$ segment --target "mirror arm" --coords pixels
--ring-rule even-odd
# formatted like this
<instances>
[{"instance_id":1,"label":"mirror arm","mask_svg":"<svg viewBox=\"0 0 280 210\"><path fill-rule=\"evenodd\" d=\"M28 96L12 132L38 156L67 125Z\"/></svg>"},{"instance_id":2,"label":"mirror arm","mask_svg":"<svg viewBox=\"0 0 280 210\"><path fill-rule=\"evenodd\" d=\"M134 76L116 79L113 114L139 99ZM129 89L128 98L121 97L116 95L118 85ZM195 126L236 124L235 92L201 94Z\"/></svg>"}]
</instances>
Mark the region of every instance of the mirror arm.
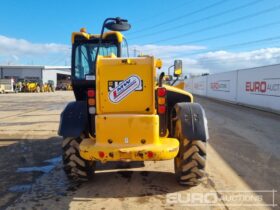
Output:
<instances>
[{"instance_id":1,"label":"mirror arm","mask_svg":"<svg viewBox=\"0 0 280 210\"><path fill-rule=\"evenodd\" d=\"M178 81L179 77L176 77L176 78L171 85L172 86Z\"/></svg>"},{"instance_id":2,"label":"mirror arm","mask_svg":"<svg viewBox=\"0 0 280 210\"><path fill-rule=\"evenodd\" d=\"M98 55L99 53L99 49L102 43L102 38L104 33L105 27L106 22L112 20L116 20L116 18L108 18L104 20L101 31L99 40L98 45L96 52L95 59L94 71L93 72L95 76L96 71L96 67Z\"/></svg>"},{"instance_id":3,"label":"mirror arm","mask_svg":"<svg viewBox=\"0 0 280 210\"><path fill-rule=\"evenodd\" d=\"M166 73L162 72L159 77L158 87L162 87L162 83L163 77L166 75L164 74Z\"/></svg>"},{"instance_id":4,"label":"mirror arm","mask_svg":"<svg viewBox=\"0 0 280 210\"><path fill-rule=\"evenodd\" d=\"M173 65L169 67L168 70L168 75L170 75L170 69L176 65Z\"/></svg>"}]
</instances>

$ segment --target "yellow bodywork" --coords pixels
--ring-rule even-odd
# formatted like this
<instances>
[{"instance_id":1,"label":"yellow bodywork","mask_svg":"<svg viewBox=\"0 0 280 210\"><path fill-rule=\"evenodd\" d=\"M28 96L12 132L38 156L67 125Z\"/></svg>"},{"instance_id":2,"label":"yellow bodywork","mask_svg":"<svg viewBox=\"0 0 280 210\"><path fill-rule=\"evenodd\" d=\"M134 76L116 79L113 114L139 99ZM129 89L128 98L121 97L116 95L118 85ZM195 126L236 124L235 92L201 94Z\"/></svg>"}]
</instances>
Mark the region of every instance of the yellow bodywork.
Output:
<instances>
[{"instance_id":1,"label":"yellow bodywork","mask_svg":"<svg viewBox=\"0 0 280 210\"><path fill-rule=\"evenodd\" d=\"M152 57L146 57L125 59L121 58L106 58L102 57L98 59L98 66L96 74L96 82L97 86L96 90L97 96L97 114L103 114L108 113L112 114L119 113L156 114L155 105L155 99L156 75L155 68L156 60ZM109 95L110 90L108 88L112 85L117 85L118 82L126 80L132 76L137 76L141 81L139 88L131 93L119 102L115 103L110 100Z\"/></svg>"},{"instance_id":2,"label":"yellow bodywork","mask_svg":"<svg viewBox=\"0 0 280 210\"><path fill-rule=\"evenodd\" d=\"M183 90L184 88L184 82L180 81L182 82L180 82L177 84L173 86Z\"/></svg>"},{"instance_id":3,"label":"yellow bodywork","mask_svg":"<svg viewBox=\"0 0 280 210\"><path fill-rule=\"evenodd\" d=\"M135 58L129 58L102 57L98 57L96 75L96 109L97 114L95 117L95 127L96 137L84 139L80 145L80 154L83 158L88 160L113 161L120 161L118 160L128 161L161 160L172 159L177 155L179 148L179 142L176 138L160 137L159 132L159 117L157 114L155 102L156 78L156 69L161 67L161 61L150 56ZM138 82L139 86L131 91L120 100L115 100L113 95L114 91L120 88L120 93L123 93L121 87L128 82L125 90L130 89L130 85Z\"/></svg>"},{"instance_id":4,"label":"yellow bodywork","mask_svg":"<svg viewBox=\"0 0 280 210\"><path fill-rule=\"evenodd\" d=\"M49 86L51 85L45 84L43 86L42 84L41 91L42 92L52 92L52 88Z\"/></svg>"},{"instance_id":5,"label":"yellow bodywork","mask_svg":"<svg viewBox=\"0 0 280 210\"><path fill-rule=\"evenodd\" d=\"M126 114L108 114L104 115L96 115L96 137L98 140L98 142L105 142L107 145L110 138L114 144L117 144L125 146L128 145L141 145L141 141L145 141L145 144L159 144L158 137L159 139L159 119L158 115L148 115Z\"/></svg>"},{"instance_id":6,"label":"yellow bodywork","mask_svg":"<svg viewBox=\"0 0 280 210\"><path fill-rule=\"evenodd\" d=\"M37 83L36 83L30 82L32 83L27 83L27 87L29 92L35 92L37 89Z\"/></svg>"},{"instance_id":7,"label":"yellow bodywork","mask_svg":"<svg viewBox=\"0 0 280 210\"><path fill-rule=\"evenodd\" d=\"M24 85L25 85L23 89L24 92L36 92L40 91L40 88L38 88L38 83L36 82L25 82Z\"/></svg>"},{"instance_id":8,"label":"yellow bodywork","mask_svg":"<svg viewBox=\"0 0 280 210\"><path fill-rule=\"evenodd\" d=\"M72 35L71 39L72 43L72 45L75 41L75 37L77 36L81 36L88 40L92 38L98 38L101 36L98 34L91 34L84 32L73 32ZM108 31L103 34L103 39L105 39L109 36L111 35L115 36L118 42L121 43L123 40L123 36L120 32L114 31Z\"/></svg>"},{"instance_id":9,"label":"yellow bodywork","mask_svg":"<svg viewBox=\"0 0 280 210\"><path fill-rule=\"evenodd\" d=\"M129 147L124 147L124 145L113 145L99 144L95 144L95 139L86 138L88 139L84 139L80 145L80 154L84 159L89 160L98 160L102 162L113 161L153 161L173 159L177 156L179 148L179 143L177 139L173 138L159 138L160 144L155 144L137 145L139 146L131 145L127 146ZM104 157L102 158L99 156L100 152L104 152ZM151 158L148 154L152 152L153 156Z\"/></svg>"},{"instance_id":10,"label":"yellow bodywork","mask_svg":"<svg viewBox=\"0 0 280 210\"><path fill-rule=\"evenodd\" d=\"M162 85L168 90L166 91L175 92L181 94L188 97L190 99L189 103L190 101L192 104L193 100L193 96L192 94L188 92L183 90L185 88L182 86L180 86L180 82L177 87L177 85L173 86L167 85Z\"/></svg>"},{"instance_id":11,"label":"yellow bodywork","mask_svg":"<svg viewBox=\"0 0 280 210\"><path fill-rule=\"evenodd\" d=\"M130 161L158 160L172 159L177 155L179 147L179 143L177 139L171 138L159 138L159 119L158 115L147 115L125 114L109 114L107 115L96 115L96 138L86 139L80 144L80 153L83 158L89 160L99 160L104 162L109 161L117 161L119 160ZM103 157L100 156L100 152L104 153Z\"/></svg>"}]
</instances>

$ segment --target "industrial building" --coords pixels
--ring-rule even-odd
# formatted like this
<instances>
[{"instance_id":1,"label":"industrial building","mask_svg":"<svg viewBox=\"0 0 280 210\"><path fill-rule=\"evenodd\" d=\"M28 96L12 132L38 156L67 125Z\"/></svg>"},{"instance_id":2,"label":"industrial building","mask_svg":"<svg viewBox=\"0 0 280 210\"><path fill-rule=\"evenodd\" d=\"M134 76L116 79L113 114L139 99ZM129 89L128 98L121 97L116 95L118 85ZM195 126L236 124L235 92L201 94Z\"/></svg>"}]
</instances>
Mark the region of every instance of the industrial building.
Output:
<instances>
[{"instance_id":1,"label":"industrial building","mask_svg":"<svg viewBox=\"0 0 280 210\"><path fill-rule=\"evenodd\" d=\"M70 82L71 69L70 67L64 66L42 66L32 65L28 66L22 65L0 65L0 79L7 79L12 78L16 81L20 79L31 80L36 80L41 81L44 83L48 83L49 80L52 80L54 83L55 88L59 83L61 81L65 82L65 80L69 80Z\"/></svg>"}]
</instances>

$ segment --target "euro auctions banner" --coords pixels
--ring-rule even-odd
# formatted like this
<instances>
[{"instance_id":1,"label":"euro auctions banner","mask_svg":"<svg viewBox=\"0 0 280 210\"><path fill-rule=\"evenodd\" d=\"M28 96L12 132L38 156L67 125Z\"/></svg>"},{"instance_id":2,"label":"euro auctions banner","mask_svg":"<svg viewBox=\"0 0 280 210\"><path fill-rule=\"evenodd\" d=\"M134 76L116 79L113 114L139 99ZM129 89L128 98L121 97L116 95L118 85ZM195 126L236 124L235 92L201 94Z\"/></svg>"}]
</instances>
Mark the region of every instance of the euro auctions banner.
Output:
<instances>
[{"instance_id":1,"label":"euro auctions banner","mask_svg":"<svg viewBox=\"0 0 280 210\"><path fill-rule=\"evenodd\" d=\"M264 78L258 81L246 81L246 92L249 92L250 94L257 95L269 96L276 97L280 97L280 78Z\"/></svg>"},{"instance_id":2,"label":"euro auctions banner","mask_svg":"<svg viewBox=\"0 0 280 210\"><path fill-rule=\"evenodd\" d=\"M206 96L207 90L206 91L207 87L207 76L203 76L201 77L197 77L193 78L192 86L192 90L194 94Z\"/></svg>"},{"instance_id":3,"label":"euro auctions banner","mask_svg":"<svg viewBox=\"0 0 280 210\"><path fill-rule=\"evenodd\" d=\"M236 84L237 74L236 70L231 72L221 73L217 74L209 75L207 81L208 81L207 92L207 96L220 99L227 101L235 102L236 100Z\"/></svg>"},{"instance_id":4,"label":"euro auctions banner","mask_svg":"<svg viewBox=\"0 0 280 210\"><path fill-rule=\"evenodd\" d=\"M268 66L238 71L238 86L237 93L238 91L237 101L240 103L251 105L268 108L269 109L280 111L280 65L272 65Z\"/></svg>"},{"instance_id":5,"label":"euro auctions banner","mask_svg":"<svg viewBox=\"0 0 280 210\"><path fill-rule=\"evenodd\" d=\"M185 85L184 90L185 90L191 93L194 91L192 91L193 89L193 80L191 79L187 79L184 81Z\"/></svg>"},{"instance_id":6,"label":"euro auctions banner","mask_svg":"<svg viewBox=\"0 0 280 210\"><path fill-rule=\"evenodd\" d=\"M185 90L186 90L194 94L201 95L205 96L235 103L240 104L249 105L255 107L263 108L275 112L280 113L280 64L273 65L254 68L249 69L239 70L197 77L188 79L185 82Z\"/></svg>"}]
</instances>

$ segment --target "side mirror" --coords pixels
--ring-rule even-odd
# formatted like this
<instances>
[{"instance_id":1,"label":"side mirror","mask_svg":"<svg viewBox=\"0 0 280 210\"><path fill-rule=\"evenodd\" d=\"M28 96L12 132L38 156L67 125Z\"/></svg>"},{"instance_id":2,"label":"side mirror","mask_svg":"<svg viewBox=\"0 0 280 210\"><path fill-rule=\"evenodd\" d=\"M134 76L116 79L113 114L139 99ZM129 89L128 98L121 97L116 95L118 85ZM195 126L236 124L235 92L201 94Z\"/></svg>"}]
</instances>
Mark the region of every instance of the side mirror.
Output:
<instances>
[{"instance_id":1,"label":"side mirror","mask_svg":"<svg viewBox=\"0 0 280 210\"><path fill-rule=\"evenodd\" d=\"M182 75L182 60L175 60L174 63L174 77L178 77Z\"/></svg>"},{"instance_id":2,"label":"side mirror","mask_svg":"<svg viewBox=\"0 0 280 210\"><path fill-rule=\"evenodd\" d=\"M127 20L119 18L120 17L115 18L114 20L107 23L105 23L104 27L109 30L116 31L126 31L130 29L131 27L131 26L128 22Z\"/></svg>"}]
</instances>

